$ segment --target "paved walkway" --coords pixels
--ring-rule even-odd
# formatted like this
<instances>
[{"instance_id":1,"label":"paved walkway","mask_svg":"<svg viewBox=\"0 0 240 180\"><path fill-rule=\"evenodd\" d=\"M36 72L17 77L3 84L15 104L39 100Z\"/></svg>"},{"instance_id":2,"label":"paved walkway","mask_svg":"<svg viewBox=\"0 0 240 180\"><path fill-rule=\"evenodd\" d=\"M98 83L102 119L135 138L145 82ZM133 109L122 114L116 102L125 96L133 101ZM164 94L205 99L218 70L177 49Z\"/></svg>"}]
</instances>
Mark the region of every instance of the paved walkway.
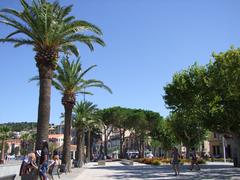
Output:
<instances>
[{"instance_id":1,"label":"paved walkway","mask_svg":"<svg viewBox=\"0 0 240 180\"><path fill-rule=\"evenodd\" d=\"M81 179L86 180L116 180L120 179L127 180L137 180L144 179L148 180L169 179L181 179L185 180L190 179L230 179L234 180L238 179L240 180L240 168L233 168L232 164L216 163L210 163L206 165L201 165L201 171L189 171L188 168L190 166L181 166L181 171L180 176L175 177L170 165L165 165L155 166L147 165L136 163L134 163L134 166L123 165L118 162L107 162L105 166L98 166L97 163L90 163L86 164L84 168L74 168L71 173L67 174L62 174L60 180L77 180ZM19 170L19 161L17 165L15 162L15 166L11 163L7 165L0 166L0 177L6 175L14 173L18 174ZM58 180L58 176L54 176L54 180ZM17 177L16 180L20 180L20 177Z\"/></svg>"},{"instance_id":2,"label":"paved walkway","mask_svg":"<svg viewBox=\"0 0 240 180\"><path fill-rule=\"evenodd\" d=\"M72 173L68 175L63 175L60 180L65 180L69 179L73 180L77 180L81 179L86 180L116 180L120 179L129 180L136 180L145 179L149 180L168 179L210 179L240 179L240 168L233 168L231 164L215 163L211 163L207 165L201 165L201 171L189 171L188 168L190 166L182 166L180 176L175 177L170 165L153 166L136 163L132 166L123 165L118 162L107 162L105 166L97 166L97 163L90 163L80 170L74 168Z\"/></svg>"}]
</instances>

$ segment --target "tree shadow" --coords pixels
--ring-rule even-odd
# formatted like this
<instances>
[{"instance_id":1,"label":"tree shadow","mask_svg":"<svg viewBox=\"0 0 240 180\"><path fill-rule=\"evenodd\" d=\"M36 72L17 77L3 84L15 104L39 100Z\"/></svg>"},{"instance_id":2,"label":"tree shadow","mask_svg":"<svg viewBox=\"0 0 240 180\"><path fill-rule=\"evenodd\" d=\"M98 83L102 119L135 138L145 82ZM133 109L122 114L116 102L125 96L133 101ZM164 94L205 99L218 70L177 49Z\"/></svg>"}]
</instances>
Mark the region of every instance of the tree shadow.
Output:
<instances>
[{"instance_id":1,"label":"tree shadow","mask_svg":"<svg viewBox=\"0 0 240 180\"><path fill-rule=\"evenodd\" d=\"M217 165L201 165L201 170L199 171L192 171L188 170L189 166L184 165L180 167L180 175L176 177L170 165L162 165L158 166L146 165L138 165L130 166L126 165L124 166L118 165L120 166L108 166L94 167L90 167L90 169L102 169L107 170L114 171L114 175L109 175L104 178L123 179L129 179L133 178L142 179L149 179L153 180L162 179L230 179L234 177L236 178L240 178L240 169L238 168L232 168L231 166Z\"/></svg>"}]
</instances>

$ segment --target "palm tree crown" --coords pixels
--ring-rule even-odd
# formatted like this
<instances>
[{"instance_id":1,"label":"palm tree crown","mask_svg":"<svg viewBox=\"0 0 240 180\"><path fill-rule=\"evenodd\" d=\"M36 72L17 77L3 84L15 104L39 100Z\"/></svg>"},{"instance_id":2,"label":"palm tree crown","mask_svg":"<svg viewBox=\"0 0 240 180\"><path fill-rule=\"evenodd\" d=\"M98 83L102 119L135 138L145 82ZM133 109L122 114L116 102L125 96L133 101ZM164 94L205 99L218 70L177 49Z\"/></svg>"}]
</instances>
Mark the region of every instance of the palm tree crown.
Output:
<instances>
[{"instance_id":1,"label":"palm tree crown","mask_svg":"<svg viewBox=\"0 0 240 180\"><path fill-rule=\"evenodd\" d=\"M95 124L99 124L100 122L100 121L97 117L96 119L97 111L97 105L96 105L91 102L85 101L86 102L81 101L76 104L73 110L74 112L73 118L74 120L74 126L77 128L87 128L91 127Z\"/></svg>"},{"instance_id":2,"label":"palm tree crown","mask_svg":"<svg viewBox=\"0 0 240 180\"><path fill-rule=\"evenodd\" d=\"M112 93L111 89L108 87L101 81L93 79L85 80L83 79L85 74L96 66L96 65L91 66L85 70L82 69L82 65L80 62L80 58L79 60L70 62L68 58L67 56L67 58L63 58L61 61L61 65L57 67L56 72L54 75L53 82L54 87L60 91L64 96L69 98L71 98L66 101L68 102L72 101L75 105L76 98L75 100L77 94L80 93L89 94L93 94L90 92L84 91L87 89L85 88L94 87L98 87L106 89L108 92ZM63 98L63 102L64 104L64 100Z\"/></svg>"},{"instance_id":3,"label":"palm tree crown","mask_svg":"<svg viewBox=\"0 0 240 180\"><path fill-rule=\"evenodd\" d=\"M25 0L20 0L23 10L21 13L13 9L5 8L0 10L0 22L15 28L15 31L9 34L6 38L0 39L0 42L9 42L14 43L14 47L18 47L22 45L32 45L34 49L37 53L35 57L38 66L44 62L55 67L56 67L58 52L70 52L77 56L79 55L77 48L73 43L78 41L84 43L92 50L94 49L92 43L95 42L101 45L104 45L104 43L99 37L92 35L86 35L82 34L83 31L88 30L97 34L98 35L103 35L100 29L94 25L90 23L85 21L75 20L75 17L69 15L72 9L72 5L65 7L61 7L57 1L50 3L45 0L33 1L32 4L28 4ZM18 37L15 36L19 34L25 35Z\"/></svg>"}]
</instances>

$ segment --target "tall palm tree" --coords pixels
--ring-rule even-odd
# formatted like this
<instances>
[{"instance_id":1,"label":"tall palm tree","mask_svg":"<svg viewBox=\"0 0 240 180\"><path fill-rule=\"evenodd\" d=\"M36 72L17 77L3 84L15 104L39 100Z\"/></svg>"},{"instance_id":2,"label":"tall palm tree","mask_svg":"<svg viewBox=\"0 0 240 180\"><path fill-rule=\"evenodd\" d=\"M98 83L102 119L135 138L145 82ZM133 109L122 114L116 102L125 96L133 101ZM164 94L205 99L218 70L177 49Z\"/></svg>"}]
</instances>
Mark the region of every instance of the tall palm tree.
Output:
<instances>
[{"instance_id":1,"label":"tall palm tree","mask_svg":"<svg viewBox=\"0 0 240 180\"><path fill-rule=\"evenodd\" d=\"M91 94L93 94L84 90L91 87L99 87L104 89L111 93L111 89L105 85L102 81L96 80L95 79L85 80L83 79L85 74L97 65L94 65L88 68L84 71L83 72L82 66L79 59L75 61L70 62L68 58L68 57L61 59L61 64L57 67L56 72L54 75L53 84L57 90L59 90L62 94L63 95L62 99L62 103L64 107L65 111L65 119L64 134L63 157L62 162L65 164L70 165L70 153L71 137L72 115L72 111L74 106L76 102L76 96L78 93Z\"/></svg>"},{"instance_id":2,"label":"tall palm tree","mask_svg":"<svg viewBox=\"0 0 240 180\"><path fill-rule=\"evenodd\" d=\"M73 110L74 112L73 118L74 122L74 126L76 127L77 131L77 151L76 158L79 166L81 167L82 163L83 156L83 152L82 148L84 147L84 141L83 143L84 135L84 131L86 128L88 132L88 136L87 155L88 161L90 161L90 153L91 147L90 143L91 135L91 129L98 125L102 124L101 123L99 118L97 118L97 113L96 115L97 110L97 106L91 102L86 101L82 101L79 103L77 103Z\"/></svg>"},{"instance_id":3,"label":"tall palm tree","mask_svg":"<svg viewBox=\"0 0 240 180\"><path fill-rule=\"evenodd\" d=\"M37 136L37 149L41 148L41 141L48 138L48 129L50 113L50 104L51 88L53 72L57 66L58 57L60 52L66 52L71 53L77 56L79 55L77 48L74 43L79 42L86 44L91 50L94 50L93 43L97 43L104 46L104 43L98 36L103 34L100 29L91 23L85 21L75 20L74 16L69 15L72 10L72 5L63 7L56 1L51 3L46 0L33 0L31 4L29 4L24 0L19 0L23 9L22 11L6 8L0 10L0 23L8 25L16 29L4 38L0 39L0 42L8 42L13 43L16 48L23 45L30 45L36 53L35 58L37 68L38 68L40 80L38 113ZM95 33L97 36L83 34L84 31L89 31Z\"/></svg>"},{"instance_id":4,"label":"tall palm tree","mask_svg":"<svg viewBox=\"0 0 240 180\"><path fill-rule=\"evenodd\" d=\"M4 163L5 155L4 156L5 148L5 142L6 140L9 136L10 128L6 126L1 126L0 129L0 139L2 142L1 157L0 164L3 163Z\"/></svg>"}]
</instances>

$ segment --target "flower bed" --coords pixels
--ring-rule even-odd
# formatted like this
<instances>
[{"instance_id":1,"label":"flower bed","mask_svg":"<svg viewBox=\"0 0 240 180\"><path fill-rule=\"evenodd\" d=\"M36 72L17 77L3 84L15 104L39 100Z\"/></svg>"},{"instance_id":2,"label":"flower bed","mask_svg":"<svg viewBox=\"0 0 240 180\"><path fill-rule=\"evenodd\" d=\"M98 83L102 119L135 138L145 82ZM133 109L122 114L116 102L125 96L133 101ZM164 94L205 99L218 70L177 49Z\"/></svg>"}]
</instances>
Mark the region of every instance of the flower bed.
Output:
<instances>
[{"instance_id":1,"label":"flower bed","mask_svg":"<svg viewBox=\"0 0 240 180\"><path fill-rule=\"evenodd\" d=\"M167 158L158 158L154 157L156 158L145 158L135 159L136 162L147 164L154 165L169 164L171 163L171 159ZM190 164L191 162L191 160L189 159L181 159L180 162L180 164ZM205 164L206 162L206 161L202 159L198 159L198 163L201 164Z\"/></svg>"}]
</instances>

